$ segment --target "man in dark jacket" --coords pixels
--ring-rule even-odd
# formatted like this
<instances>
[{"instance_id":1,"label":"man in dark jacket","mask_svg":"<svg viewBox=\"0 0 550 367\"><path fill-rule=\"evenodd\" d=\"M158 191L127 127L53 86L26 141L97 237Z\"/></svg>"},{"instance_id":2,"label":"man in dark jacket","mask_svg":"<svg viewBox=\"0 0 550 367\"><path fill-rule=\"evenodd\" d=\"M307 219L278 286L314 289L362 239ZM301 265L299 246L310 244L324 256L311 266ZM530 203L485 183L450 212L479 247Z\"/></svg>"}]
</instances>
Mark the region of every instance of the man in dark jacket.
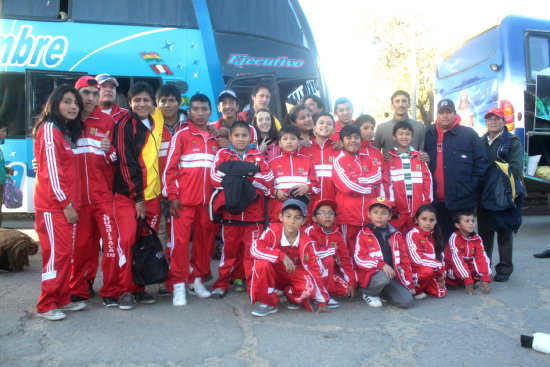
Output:
<instances>
[{"instance_id":1,"label":"man in dark jacket","mask_svg":"<svg viewBox=\"0 0 550 367\"><path fill-rule=\"evenodd\" d=\"M447 241L454 230L452 218L458 211L469 211L473 213L478 203L478 189L489 164L486 150L478 134L471 128L460 125L460 116L456 114L454 103L450 100L444 99L437 104L437 121L426 129L424 150L430 157L429 167L433 177L434 205L438 211L437 220Z\"/></svg>"},{"instance_id":2,"label":"man in dark jacket","mask_svg":"<svg viewBox=\"0 0 550 367\"><path fill-rule=\"evenodd\" d=\"M484 117L486 121L487 133L481 138L487 151L489 161L504 161L509 164L510 169L514 177L521 178L523 170L523 149L519 138L508 132L505 122L503 110L496 108L492 108ZM495 266L496 272L494 280L503 282L508 281L509 277L513 271L512 257L513 241L513 229L503 228L500 224L497 231L497 239L499 255L499 263ZM492 263L492 255L494 240L495 229L491 224L491 212L480 205L478 208L478 222L479 234L482 238L485 250L487 255ZM506 147L503 145L508 145L507 152L503 151Z\"/></svg>"}]
</instances>

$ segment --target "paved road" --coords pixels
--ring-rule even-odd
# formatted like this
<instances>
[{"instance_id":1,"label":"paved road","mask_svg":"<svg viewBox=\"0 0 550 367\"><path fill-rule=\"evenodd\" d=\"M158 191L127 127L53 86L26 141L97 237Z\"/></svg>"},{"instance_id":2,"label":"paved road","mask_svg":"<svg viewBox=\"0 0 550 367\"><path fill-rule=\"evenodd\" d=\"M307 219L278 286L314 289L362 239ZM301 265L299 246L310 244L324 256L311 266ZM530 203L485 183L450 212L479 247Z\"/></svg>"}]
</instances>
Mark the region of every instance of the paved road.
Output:
<instances>
[{"instance_id":1,"label":"paved road","mask_svg":"<svg viewBox=\"0 0 550 367\"><path fill-rule=\"evenodd\" d=\"M251 316L251 307L245 294L230 293L223 300L188 298L189 306L176 308L171 305L171 298L159 298L155 305L139 305L132 312L104 308L97 297L90 301L89 308L68 315L67 319L59 322L48 322L35 317L35 304L40 292L40 254L32 257L31 266L22 273L0 273L0 366L318 366L550 366L550 356L519 347L519 335L538 331L550 333L550 260L535 259L531 254L543 249L550 239L550 217L525 217L525 223L516 240L515 264L517 269L509 283L493 283L492 294L482 295L478 289L473 297L460 290L451 290L446 298L417 301L410 310L400 310L386 304L381 309L371 309L359 298L350 303L343 299L341 308L329 314L314 315L303 310L289 311L283 298L278 312L262 319ZM155 293L156 287L149 287Z\"/></svg>"}]
</instances>

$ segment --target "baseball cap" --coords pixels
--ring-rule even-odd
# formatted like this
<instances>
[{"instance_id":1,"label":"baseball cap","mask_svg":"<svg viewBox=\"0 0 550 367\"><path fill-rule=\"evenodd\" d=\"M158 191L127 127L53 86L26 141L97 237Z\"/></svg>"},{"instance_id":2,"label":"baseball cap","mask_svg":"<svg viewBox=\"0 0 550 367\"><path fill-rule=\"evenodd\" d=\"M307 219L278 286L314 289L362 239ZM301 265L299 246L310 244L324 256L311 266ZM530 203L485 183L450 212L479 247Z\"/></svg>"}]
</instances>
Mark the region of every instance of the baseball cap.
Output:
<instances>
[{"instance_id":1,"label":"baseball cap","mask_svg":"<svg viewBox=\"0 0 550 367\"><path fill-rule=\"evenodd\" d=\"M81 88L90 86L99 89L100 87L97 80L94 77L90 76L84 76L80 78L79 78L76 83L75 85L75 89L79 89Z\"/></svg>"},{"instance_id":2,"label":"baseball cap","mask_svg":"<svg viewBox=\"0 0 550 367\"><path fill-rule=\"evenodd\" d=\"M387 207L390 211L391 213L391 207L392 205L390 201L386 198L380 197L375 197L377 198L373 198L369 204L369 211L371 207L375 205L382 205Z\"/></svg>"},{"instance_id":3,"label":"baseball cap","mask_svg":"<svg viewBox=\"0 0 550 367\"><path fill-rule=\"evenodd\" d=\"M219 95L217 100L219 104L222 98L229 97L235 99L236 101L238 100L237 96L235 92L231 90L223 90Z\"/></svg>"},{"instance_id":4,"label":"baseball cap","mask_svg":"<svg viewBox=\"0 0 550 367\"><path fill-rule=\"evenodd\" d=\"M306 217L307 215L307 208L306 204L302 201L297 199L287 199L283 204L282 209L283 211L286 207L291 206L293 205L299 207L302 212L303 216Z\"/></svg>"},{"instance_id":5,"label":"baseball cap","mask_svg":"<svg viewBox=\"0 0 550 367\"><path fill-rule=\"evenodd\" d=\"M440 101L437 106L437 113L440 113L442 109L447 109L454 112L455 110L455 106L453 102L449 99L444 99Z\"/></svg>"},{"instance_id":6,"label":"baseball cap","mask_svg":"<svg viewBox=\"0 0 550 367\"><path fill-rule=\"evenodd\" d=\"M505 118L504 112L499 108L492 108L485 114L484 118L486 119L490 116L488 115L494 115L501 118Z\"/></svg>"},{"instance_id":7,"label":"baseball cap","mask_svg":"<svg viewBox=\"0 0 550 367\"><path fill-rule=\"evenodd\" d=\"M315 214L321 206L326 205L330 206L331 207L336 211L338 206L336 202L332 200L326 199L322 199L315 202L313 208L313 213Z\"/></svg>"},{"instance_id":8,"label":"baseball cap","mask_svg":"<svg viewBox=\"0 0 550 367\"><path fill-rule=\"evenodd\" d=\"M95 78L98 82L100 85L109 80L113 82L117 88L119 85L119 84L116 78L104 73L105 74L100 74L95 77Z\"/></svg>"}]
</instances>

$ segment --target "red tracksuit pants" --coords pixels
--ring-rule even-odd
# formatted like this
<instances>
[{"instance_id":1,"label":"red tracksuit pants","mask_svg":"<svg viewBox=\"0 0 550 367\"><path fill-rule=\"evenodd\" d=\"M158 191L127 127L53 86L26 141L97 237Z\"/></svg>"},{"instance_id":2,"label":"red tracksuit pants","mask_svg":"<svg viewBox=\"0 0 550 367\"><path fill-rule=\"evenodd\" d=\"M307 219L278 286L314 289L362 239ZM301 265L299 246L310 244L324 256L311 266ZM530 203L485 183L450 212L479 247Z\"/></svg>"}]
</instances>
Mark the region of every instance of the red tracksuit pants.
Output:
<instances>
[{"instance_id":1,"label":"red tracksuit pants","mask_svg":"<svg viewBox=\"0 0 550 367\"><path fill-rule=\"evenodd\" d=\"M435 270L431 267L413 264L411 264L413 274L412 275L415 286L415 294L417 295L423 292L431 296L438 298L442 298L446 295L447 291L445 286L440 287L438 283L438 279L442 276L443 270L439 271Z\"/></svg>"},{"instance_id":2,"label":"red tracksuit pants","mask_svg":"<svg viewBox=\"0 0 550 367\"><path fill-rule=\"evenodd\" d=\"M256 301L278 308L279 296L275 293L275 289L283 290L287 298L290 303L303 305L310 313L312 310L309 300L315 298L316 293L313 278L309 272L302 266L296 266L295 271L291 273L287 273L284 263L272 263L266 260L255 259L250 290L251 302L253 305Z\"/></svg>"},{"instance_id":3,"label":"red tracksuit pants","mask_svg":"<svg viewBox=\"0 0 550 367\"><path fill-rule=\"evenodd\" d=\"M219 276L213 285L213 289L218 288L226 290L230 287L229 278L247 280L251 279L254 260L250 253L250 249L253 241L259 238L263 230L263 224L257 224L253 225L222 225L222 232L223 245L222 256L218 267Z\"/></svg>"},{"instance_id":4,"label":"red tracksuit pants","mask_svg":"<svg viewBox=\"0 0 550 367\"><path fill-rule=\"evenodd\" d=\"M323 266L326 271L326 274L323 274L323 281L324 285L328 292L331 297L342 297L346 295L348 288L349 284L346 280L341 270L335 260L333 256L328 256L321 259Z\"/></svg>"},{"instance_id":5,"label":"red tracksuit pants","mask_svg":"<svg viewBox=\"0 0 550 367\"><path fill-rule=\"evenodd\" d=\"M339 226L347 247L352 264L355 268L355 262L354 258L356 241L358 235L362 228L361 226L344 224L340 224Z\"/></svg>"},{"instance_id":6,"label":"red tracksuit pants","mask_svg":"<svg viewBox=\"0 0 550 367\"><path fill-rule=\"evenodd\" d=\"M118 230L119 236L119 245L121 252L119 255L119 262L120 270L119 274L120 294L129 293L135 293L144 290L144 287L134 283L132 272L132 252L131 248L135 241L137 226L135 201L123 195L116 193L114 200L114 216ZM158 230L160 215L160 197L145 201L147 221L156 232Z\"/></svg>"},{"instance_id":7,"label":"red tracksuit pants","mask_svg":"<svg viewBox=\"0 0 550 367\"><path fill-rule=\"evenodd\" d=\"M454 264L446 266L447 275L446 279L446 283L450 286L465 285L464 280L460 277L460 273L455 269ZM466 262L466 266L467 265L470 272L473 283L477 282L482 280L482 274L477 273L475 266L473 262Z\"/></svg>"},{"instance_id":8,"label":"red tracksuit pants","mask_svg":"<svg viewBox=\"0 0 550 367\"><path fill-rule=\"evenodd\" d=\"M93 205L83 205L78 212L79 219L77 225L71 279L69 285L71 294L85 298L89 297L88 280L92 274L94 278L98 263L98 243L97 238L99 233L103 243L103 253L101 265L103 280L103 285L100 290L100 296L118 298L120 294L119 275L119 261L118 232L113 213L113 202L97 203ZM94 273L89 274L92 268Z\"/></svg>"},{"instance_id":9,"label":"red tracksuit pants","mask_svg":"<svg viewBox=\"0 0 550 367\"><path fill-rule=\"evenodd\" d=\"M69 281L71 272L71 263L76 231L76 224L69 224L63 212L48 212L36 211L35 218L35 229L38 235L42 252L42 273L41 294L38 301L37 308L37 313L44 313L56 308L67 305L70 301Z\"/></svg>"},{"instance_id":10,"label":"red tracksuit pants","mask_svg":"<svg viewBox=\"0 0 550 367\"><path fill-rule=\"evenodd\" d=\"M215 249L215 239L219 229L219 225L212 222L209 217L207 204L197 206L185 206L183 209L179 208L179 218L172 216L171 221L172 226L171 233L171 240L173 247L171 251L170 262L170 268L166 283L167 289L172 293L174 284L183 283L193 283L196 278L200 278L204 282L205 278L211 275L210 268L211 257ZM191 260L189 257L189 246L192 231L193 237L191 249Z\"/></svg>"}]
</instances>

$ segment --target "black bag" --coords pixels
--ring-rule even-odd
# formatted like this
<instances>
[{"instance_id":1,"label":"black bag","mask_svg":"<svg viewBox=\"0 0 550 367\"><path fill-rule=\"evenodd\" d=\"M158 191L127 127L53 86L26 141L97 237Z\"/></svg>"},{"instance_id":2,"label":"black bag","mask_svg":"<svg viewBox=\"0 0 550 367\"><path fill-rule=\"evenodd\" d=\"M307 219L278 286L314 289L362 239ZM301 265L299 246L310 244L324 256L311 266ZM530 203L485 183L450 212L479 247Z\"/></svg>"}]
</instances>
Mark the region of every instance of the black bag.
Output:
<instances>
[{"instance_id":1,"label":"black bag","mask_svg":"<svg viewBox=\"0 0 550 367\"><path fill-rule=\"evenodd\" d=\"M156 233L146 220L138 220L135 242L132 246L133 257L132 266L132 271L134 282L138 285L144 286L163 282L167 277L169 268L167 260L160 241ZM142 234L144 225L149 230L149 234L145 235Z\"/></svg>"}]
</instances>

